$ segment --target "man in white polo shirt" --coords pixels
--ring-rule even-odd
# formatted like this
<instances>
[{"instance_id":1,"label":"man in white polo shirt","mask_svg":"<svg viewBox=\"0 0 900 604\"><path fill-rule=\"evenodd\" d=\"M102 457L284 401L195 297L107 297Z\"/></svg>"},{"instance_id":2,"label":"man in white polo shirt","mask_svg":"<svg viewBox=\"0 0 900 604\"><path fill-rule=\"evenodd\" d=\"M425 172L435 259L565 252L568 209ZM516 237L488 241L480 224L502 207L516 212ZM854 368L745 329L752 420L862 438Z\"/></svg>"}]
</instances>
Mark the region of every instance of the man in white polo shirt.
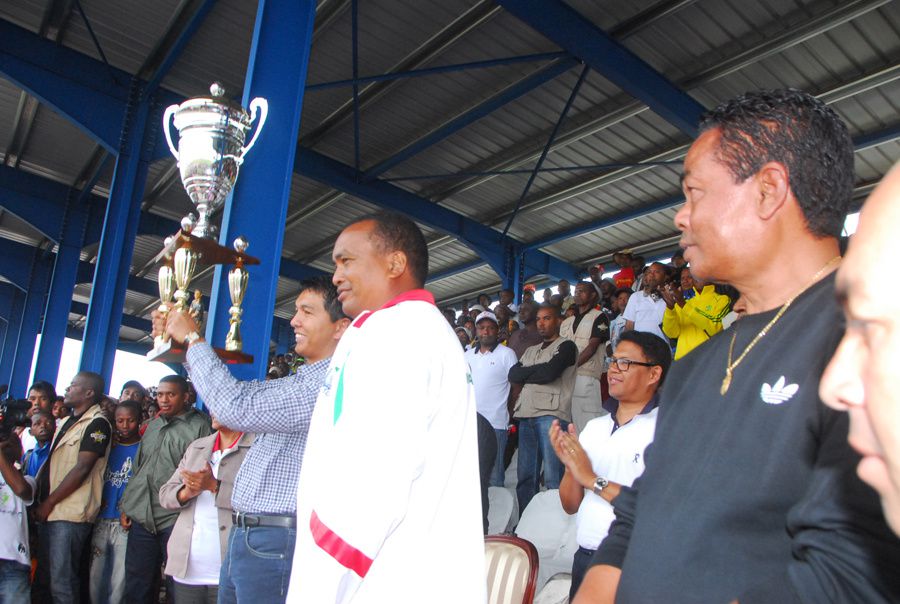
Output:
<instances>
[{"instance_id":1,"label":"man in white polo shirt","mask_svg":"<svg viewBox=\"0 0 900 604\"><path fill-rule=\"evenodd\" d=\"M559 490L562 506L569 515L577 512L576 537L579 548L574 556L570 597L574 598L595 551L605 537L615 516L612 502L617 497L622 486L630 486L644 471L644 449L653 441L658 411L658 391L671 363L671 352L668 345L659 338L646 332L630 331L623 335L612 356L608 374L610 398L602 404L610 414L590 420L579 436L571 423L565 432L556 421L551 428L551 442L557 455L566 468Z\"/></svg>"},{"instance_id":2,"label":"man in white polo shirt","mask_svg":"<svg viewBox=\"0 0 900 604\"><path fill-rule=\"evenodd\" d=\"M665 269L661 263L654 262L648 268L642 283L641 291L631 296L623 313L626 322L625 331L633 330L653 333L668 343L667 337L663 334L661 326L666 308L665 302L658 293L658 289L663 283L665 279Z\"/></svg>"},{"instance_id":3,"label":"man in white polo shirt","mask_svg":"<svg viewBox=\"0 0 900 604\"><path fill-rule=\"evenodd\" d=\"M500 343L498 338L499 326L496 316L490 310L479 314L476 319L476 327L479 345L468 349L464 355L469 365L475 387L476 410L490 422L495 432L497 441L497 453L490 481L491 486L503 486L504 478L504 452L507 444L509 416L510 383L508 379L509 370L517 363L516 354L508 347Z\"/></svg>"}]
</instances>

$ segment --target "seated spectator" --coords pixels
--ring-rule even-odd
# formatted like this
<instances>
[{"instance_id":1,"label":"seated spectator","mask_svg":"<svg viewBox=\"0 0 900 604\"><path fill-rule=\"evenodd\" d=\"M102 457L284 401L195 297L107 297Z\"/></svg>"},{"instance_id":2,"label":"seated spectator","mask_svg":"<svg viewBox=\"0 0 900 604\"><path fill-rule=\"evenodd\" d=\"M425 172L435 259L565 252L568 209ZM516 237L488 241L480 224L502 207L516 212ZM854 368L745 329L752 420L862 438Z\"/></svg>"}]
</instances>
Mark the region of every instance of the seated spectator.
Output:
<instances>
[{"instance_id":1,"label":"seated spectator","mask_svg":"<svg viewBox=\"0 0 900 604\"><path fill-rule=\"evenodd\" d=\"M49 457L52 442L56 427L55 421L50 412L43 410L38 410L31 417L31 424L30 433L37 443L32 449L26 452L22 460L22 470L25 475L35 477L40 469Z\"/></svg>"},{"instance_id":2,"label":"seated spectator","mask_svg":"<svg viewBox=\"0 0 900 604\"><path fill-rule=\"evenodd\" d=\"M664 313L662 327L664 333L668 338L677 339L677 344L674 359L679 360L695 348L723 329L722 319L730 312L730 301L728 297L717 293L714 285L706 283L699 279L692 278L686 268L682 273L682 283L689 284L695 294L687 300L681 288L669 285L659 290L667 307Z\"/></svg>"},{"instance_id":3,"label":"seated spectator","mask_svg":"<svg viewBox=\"0 0 900 604\"><path fill-rule=\"evenodd\" d=\"M104 477L101 510L93 530L91 545L90 591L92 604L116 604L123 602L125 583L125 560L128 533L121 523L118 508L119 501L130 479L140 440L139 429L141 412L140 404L129 398L120 403L115 409L114 420L114 437Z\"/></svg>"},{"instance_id":4,"label":"seated spectator","mask_svg":"<svg viewBox=\"0 0 900 604\"><path fill-rule=\"evenodd\" d=\"M610 398L604 401L604 407L610 414L590 420L579 436L571 423L565 431L556 421L551 428L551 440L555 452L566 468L560 486L560 497L564 510L570 514L577 513L577 540L579 548L574 557L570 598L574 598L595 551L606 535L615 516L612 504L622 486L630 486L644 470L644 449L653 441L658 409L658 392L671 362L671 354L666 342L649 333L632 331L624 333L614 352L608 373Z\"/></svg>"},{"instance_id":5,"label":"seated spectator","mask_svg":"<svg viewBox=\"0 0 900 604\"><path fill-rule=\"evenodd\" d=\"M29 602L30 596L30 578L31 564L26 507L32 503L36 487L34 478L30 476L23 476L16 468L14 464L22 454L21 445L18 437L13 431L0 444L0 524L0 583L0 602L19 603Z\"/></svg>"},{"instance_id":6,"label":"seated spectator","mask_svg":"<svg viewBox=\"0 0 900 604\"><path fill-rule=\"evenodd\" d=\"M218 423L213 416L212 427L216 432L191 443L185 452L176 470L159 491L159 500L162 507L179 513L168 542L168 558L164 574L172 577L172 601L176 604L215 602L217 597L220 569L226 550L232 522L231 494L238 471L253 441L253 435L235 431Z\"/></svg>"}]
</instances>

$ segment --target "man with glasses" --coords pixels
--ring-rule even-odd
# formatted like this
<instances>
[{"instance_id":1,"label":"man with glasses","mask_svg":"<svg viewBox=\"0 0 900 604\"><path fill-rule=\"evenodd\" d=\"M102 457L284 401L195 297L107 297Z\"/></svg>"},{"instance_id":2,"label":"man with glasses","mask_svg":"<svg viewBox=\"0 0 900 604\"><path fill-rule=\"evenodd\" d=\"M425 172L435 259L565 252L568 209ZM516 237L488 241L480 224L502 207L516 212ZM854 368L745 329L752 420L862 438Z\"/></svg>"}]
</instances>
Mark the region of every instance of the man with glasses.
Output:
<instances>
[{"instance_id":1,"label":"man with glasses","mask_svg":"<svg viewBox=\"0 0 900 604\"><path fill-rule=\"evenodd\" d=\"M576 374L577 346L573 341L560 336L561 317L559 308L553 305L542 305L537 312L537 328L544 342L527 349L517 364L509 370L509 382L523 386L515 406L514 417L518 420L519 446L517 467L518 479L516 490L519 510L523 511L534 495L539 491L542 465L544 484L549 489L558 489L564 468L550 445L549 430L552 422L557 421L565 428L571 420L571 406Z\"/></svg>"},{"instance_id":2,"label":"man with glasses","mask_svg":"<svg viewBox=\"0 0 900 604\"><path fill-rule=\"evenodd\" d=\"M608 373L610 398L603 402L603 407L610 414L590 420L579 436L571 423L566 431L555 420L549 433L553 448L565 468L559 491L562 505L568 514L577 513L576 538L579 548L574 555L570 598L574 598L594 553L615 517L612 503L623 485L628 487L644 470L644 449L653 441L658 409L658 392L671 363L671 354L667 344L654 335L646 332L631 331L624 333L611 358Z\"/></svg>"}]
</instances>

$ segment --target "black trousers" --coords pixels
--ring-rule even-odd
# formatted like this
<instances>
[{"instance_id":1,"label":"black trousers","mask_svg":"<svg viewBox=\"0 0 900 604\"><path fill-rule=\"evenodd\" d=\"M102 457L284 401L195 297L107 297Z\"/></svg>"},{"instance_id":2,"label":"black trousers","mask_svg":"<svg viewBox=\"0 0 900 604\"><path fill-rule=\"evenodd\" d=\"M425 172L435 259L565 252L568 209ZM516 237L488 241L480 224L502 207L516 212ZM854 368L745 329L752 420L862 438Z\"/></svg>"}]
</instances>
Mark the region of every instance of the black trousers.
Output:
<instances>
[{"instance_id":1,"label":"black trousers","mask_svg":"<svg viewBox=\"0 0 900 604\"><path fill-rule=\"evenodd\" d=\"M573 557L572 580L570 591L570 601L574 600L575 595L582 582L587 571L590 567L591 560L596 550L589 550L585 548L579 547Z\"/></svg>"},{"instance_id":2,"label":"black trousers","mask_svg":"<svg viewBox=\"0 0 900 604\"><path fill-rule=\"evenodd\" d=\"M125 589L125 601L131 604L156 604L158 600L158 588L162 565L166 558L168 540L173 528L171 526L156 533L151 533L135 521L129 532L126 554L125 565L126 582Z\"/></svg>"}]
</instances>

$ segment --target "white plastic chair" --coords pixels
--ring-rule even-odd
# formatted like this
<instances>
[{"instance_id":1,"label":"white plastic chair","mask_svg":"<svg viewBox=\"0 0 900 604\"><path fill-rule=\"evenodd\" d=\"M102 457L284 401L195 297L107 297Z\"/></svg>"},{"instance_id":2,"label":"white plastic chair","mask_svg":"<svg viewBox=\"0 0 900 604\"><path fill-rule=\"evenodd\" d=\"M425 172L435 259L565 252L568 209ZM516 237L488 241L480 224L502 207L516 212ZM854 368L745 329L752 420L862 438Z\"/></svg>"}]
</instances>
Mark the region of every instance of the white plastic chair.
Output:
<instances>
[{"instance_id":1,"label":"white plastic chair","mask_svg":"<svg viewBox=\"0 0 900 604\"><path fill-rule=\"evenodd\" d=\"M518 521L518 509L517 500L510 490L504 487L499 487L491 486L489 488L488 535L509 533Z\"/></svg>"},{"instance_id":2,"label":"white plastic chair","mask_svg":"<svg viewBox=\"0 0 900 604\"><path fill-rule=\"evenodd\" d=\"M563 510L557 488L536 494L522 513L516 531L517 535L533 543L537 549L540 561L540 570L538 578L537 590L539 591L552 576L560 572L567 573L571 572L574 555L577 550L575 515L569 515Z\"/></svg>"}]
</instances>

